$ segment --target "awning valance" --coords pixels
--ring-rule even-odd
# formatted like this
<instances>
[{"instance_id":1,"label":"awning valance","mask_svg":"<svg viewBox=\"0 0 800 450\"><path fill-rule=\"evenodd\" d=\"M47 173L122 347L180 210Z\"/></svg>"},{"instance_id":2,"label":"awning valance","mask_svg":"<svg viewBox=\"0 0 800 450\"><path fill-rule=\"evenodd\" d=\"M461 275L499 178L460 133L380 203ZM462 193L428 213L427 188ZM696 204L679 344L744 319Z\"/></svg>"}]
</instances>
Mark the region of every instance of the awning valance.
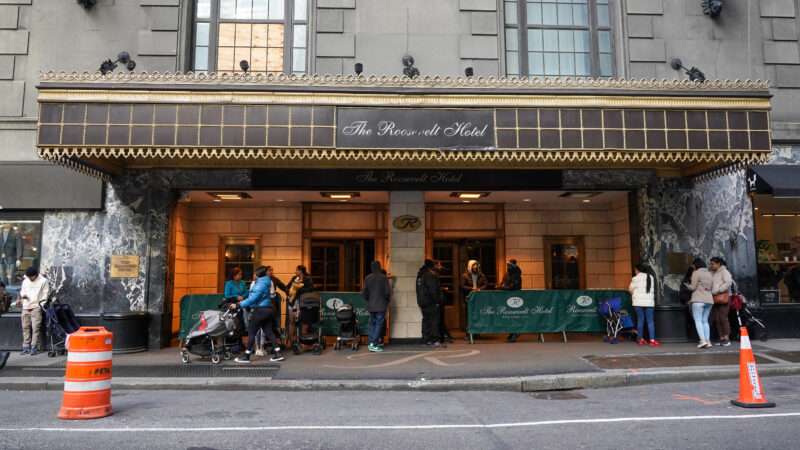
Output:
<instances>
[{"instance_id":1,"label":"awning valance","mask_svg":"<svg viewBox=\"0 0 800 450\"><path fill-rule=\"evenodd\" d=\"M39 86L40 109L38 147L43 158L112 172L123 167L214 167L269 166L292 167L549 167L648 167L676 169L690 175L732 164L760 162L771 152L769 91L762 82L708 82L703 84L675 81L474 79L374 77L344 77L244 76L131 74L109 77L95 75L45 74Z\"/></svg>"}]
</instances>

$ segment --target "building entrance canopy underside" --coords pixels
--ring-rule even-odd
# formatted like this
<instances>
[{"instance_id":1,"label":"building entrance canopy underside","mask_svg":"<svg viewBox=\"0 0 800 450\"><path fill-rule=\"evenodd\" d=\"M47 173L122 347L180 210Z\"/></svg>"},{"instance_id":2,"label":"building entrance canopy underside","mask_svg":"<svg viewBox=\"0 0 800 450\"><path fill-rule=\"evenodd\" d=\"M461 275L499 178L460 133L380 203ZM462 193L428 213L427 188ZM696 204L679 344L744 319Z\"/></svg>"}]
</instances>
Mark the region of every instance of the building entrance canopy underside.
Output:
<instances>
[{"instance_id":1,"label":"building entrance canopy underside","mask_svg":"<svg viewBox=\"0 0 800 450\"><path fill-rule=\"evenodd\" d=\"M722 167L764 161L771 151L770 94L766 83L758 81L709 81L701 84L687 81L454 78L426 77L411 79L400 77L215 75L197 74L123 74L115 75L46 73L38 84L40 109L37 146L41 157L105 178L129 168L179 167L428 168L668 168L682 175L697 175Z\"/></svg>"}]
</instances>

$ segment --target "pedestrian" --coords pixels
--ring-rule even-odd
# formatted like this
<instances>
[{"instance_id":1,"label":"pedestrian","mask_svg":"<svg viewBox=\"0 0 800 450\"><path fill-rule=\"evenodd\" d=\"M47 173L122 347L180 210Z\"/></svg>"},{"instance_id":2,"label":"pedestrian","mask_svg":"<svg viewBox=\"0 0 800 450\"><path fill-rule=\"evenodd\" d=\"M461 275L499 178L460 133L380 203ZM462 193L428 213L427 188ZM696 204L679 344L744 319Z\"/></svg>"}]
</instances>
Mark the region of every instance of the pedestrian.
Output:
<instances>
[{"instance_id":1,"label":"pedestrian","mask_svg":"<svg viewBox=\"0 0 800 450\"><path fill-rule=\"evenodd\" d=\"M10 309L11 303L11 296L6 292L4 283L0 280L0 317ZM0 369L4 368L8 359L10 355L10 352L4 351L0 351Z\"/></svg>"},{"instance_id":2,"label":"pedestrian","mask_svg":"<svg viewBox=\"0 0 800 450\"><path fill-rule=\"evenodd\" d=\"M632 301L637 317L638 345L649 345L653 347L660 346L660 343L656 340L654 320L655 292L655 280L648 267L641 263L635 266L634 270L635 274L629 286L629 291L632 297ZM649 341L644 339L645 322L646 321Z\"/></svg>"},{"instance_id":3,"label":"pedestrian","mask_svg":"<svg viewBox=\"0 0 800 450\"><path fill-rule=\"evenodd\" d=\"M434 264L434 273L442 290L440 297L441 301L439 307L439 327L440 331L439 334L444 342L449 343L455 342L447 327L445 317L445 306L447 302L447 299L445 295L445 289L441 282L441 277L445 269L441 260L436 260Z\"/></svg>"},{"instance_id":4,"label":"pedestrian","mask_svg":"<svg viewBox=\"0 0 800 450\"><path fill-rule=\"evenodd\" d=\"M517 264L516 259L511 259L507 262L506 271L501 282L501 290L514 291L522 290L522 270ZM512 333L507 336L507 342L512 343L517 341L519 334L517 333Z\"/></svg>"},{"instance_id":5,"label":"pedestrian","mask_svg":"<svg viewBox=\"0 0 800 450\"><path fill-rule=\"evenodd\" d=\"M378 261L371 262L371 273L364 279L364 285L361 294L367 304L367 309L369 313L369 337L368 350L371 352L380 352L384 351L381 339L382 330L385 326L385 316L391 297L391 286L388 278L382 269Z\"/></svg>"},{"instance_id":6,"label":"pedestrian","mask_svg":"<svg viewBox=\"0 0 800 450\"><path fill-rule=\"evenodd\" d=\"M418 272L416 279L416 291L417 303L422 313L422 340L427 346L440 347L441 343L440 328L438 324L440 315L439 310L441 292L441 288L438 279L434 273L434 262L427 258Z\"/></svg>"},{"instance_id":7,"label":"pedestrian","mask_svg":"<svg viewBox=\"0 0 800 450\"><path fill-rule=\"evenodd\" d=\"M730 333L729 306L730 292L733 282L732 277L726 266L725 261L719 257L712 257L710 261L709 267L712 273L712 291L713 305L711 313L711 318L717 332L719 339L718 346L730 346Z\"/></svg>"},{"instance_id":8,"label":"pedestrian","mask_svg":"<svg viewBox=\"0 0 800 450\"><path fill-rule=\"evenodd\" d=\"M273 323L274 309L273 302L270 295L271 289L271 280L267 273L267 267L261 266L255 270L255 280L249 292L248 297L240 303L240 307L253 307L248 326L248 343L246 353L236 358L236 363L250 363L250 359L256 343L256 336L259 330L266 336L273 345L273 354L269 361L276 362L284 360L278 341L272 329ZM232 309L236 305L231 305Z\"/></svg>"},{"instance_id":9,"label":"pedestrian","mask_svg":"<svg viewBox=\"0 0 800 450\"><path fill-rule=\"evenodd\" d=\"M267 266L267 273L271 281L270 288L270 296L273 302L274 312L273 332L280 338L282 337L280 322L282 315L282 307L281 303L282 299L278 289L288 296L288 292L287 287L278 277L274 275L274 270L272 266Z\"/></svg>"},{"instance_id":10,"label":"pedestrian","mask_svg":"<svg viewBox=\"0 0 800 450\"><path fill-rule=\"evenodd\" d=\"M231 270L231 276L224 286L224 302L228 304L237 304L244 300L248 295L248 290L246 282L243 279L243 271L238 267L236 267ZM244 330L247 325L244 314L243 308L238 308L236 312L236 319L240 327L240 330ZM233 350L238 353L244 347L243 338L239 348Z\"/></svg>"},{"instance_id":11,"label":"pedestrian","mask_svg":"<svg viewBox=\"0 0 800 450\"><path fill-rule=\"evenodd\" d=\"M480 265L477 260L469 260L467 264L467 270L462 274L461 287L462 296L465 306L465 310L467 319L467 323L469 323L469 294L485 289L488 285L488 280L481 270ZM480 334L474 334L472 338L478 338ZM469 335L465 335L465 339L469 341Z\"/></svg>"},{"instance_id":12,"label":"pedestrian","mask_svg":"<svg viewBox=\"0 0 800 450\"><path fill-rule=\"evenodd\" d=\"M713 277L706 267L706 263L701 258L696 258L692 264L694 268L691 278L691 282L687 286L692 292L690 303L692 310L692 314L699 339L698 349L711 348L710 339L710 332L709 317L713 303L712 293L713 283Z\"/></svg>"},{"instance_id":13,"label":"pedestrian","mask_svg":"<svg viewBox=\"0 0 800 450\"><path fill-rule=\"evenodd\" d=\"M36 355L39 351L38 347L41 330L42 316L42 311L40 307L40 302L46 300L49 294L49 285L47 279L42 275L40 275L37 269L33 267L29 267L26 271L19 293L19 298L18 305L22 307L21 319L23 339L22 355Z\"/></svg>"}]
</instances>

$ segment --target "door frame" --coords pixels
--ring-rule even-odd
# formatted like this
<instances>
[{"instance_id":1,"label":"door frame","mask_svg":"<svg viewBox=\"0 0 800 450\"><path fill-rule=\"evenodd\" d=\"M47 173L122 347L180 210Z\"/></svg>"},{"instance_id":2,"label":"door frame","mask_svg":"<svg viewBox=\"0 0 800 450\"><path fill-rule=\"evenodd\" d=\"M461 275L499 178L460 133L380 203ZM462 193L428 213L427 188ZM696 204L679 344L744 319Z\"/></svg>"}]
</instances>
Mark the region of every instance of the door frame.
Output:
<instances>
[{"instance_id":1,"label":"door frame","mask_svg":"<svg viewBox=\"0 0 800 450\"><path fill-rule=\"evenodd\" d=\"M219 292L223 291L228 274L225 270L225 245L252 245L255 247L254 264L254 268L258 267L262 264L261 259L261 237L257 235L220 235L218 247L218 281L217 281ZM243 280L248 283L252 280Z\"/></svg>"},{"instance_id":2,"label":"door frame","mask_svg":"<svg viewBox=\"0 0 800 450\"><path fill-rule=\"evenodd\" d=\"M553 289L552 284L552 263L551 244L558 244L577 245L579 253L579 289L586 289L586 256L583 236L543 236L543 249L545 265L545 289Z\"/></svg>"}]
</instances>

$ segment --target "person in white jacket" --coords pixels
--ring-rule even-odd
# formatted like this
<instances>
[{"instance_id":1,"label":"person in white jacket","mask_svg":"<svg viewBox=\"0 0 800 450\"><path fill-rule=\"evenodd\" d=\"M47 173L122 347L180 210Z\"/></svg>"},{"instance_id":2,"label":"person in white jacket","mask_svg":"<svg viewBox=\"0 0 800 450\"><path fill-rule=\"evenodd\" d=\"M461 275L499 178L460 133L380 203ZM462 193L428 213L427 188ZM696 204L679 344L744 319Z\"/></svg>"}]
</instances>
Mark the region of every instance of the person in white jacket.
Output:
<instances>
[{"instance_id":1,"label":"person in white jacket","mask_svg":"<svg viewBox=\"0 0 800 450\"><path fill-rule=\"evenodd\" d=\"M655 338L654 312L655 300L655 279L647 267L643 264L637 264L635 268L635 274L629 286L629 290L632 296L632 303L637 315L638 345L649 345L655 347L661 345ZM645 321L647 325L649 341L644 339L644 331Z\"/></svg>"},{"instance_id":2,"label":"person in white jacket","mask_svg":"<svg viewBox=\"0 0 800 450\"><path fill-rule=\"evenodd\" d=\"M49 285L47 280L44 276L39 274L36 268L30 266L27 270L19 292L19 298L18 305L22 307L21 318L23 337L23 342L22 355L34 355L38 353L39 338L41 333L42 313L39 303L47 298L49 291Z\"/></svg>"}]
</instances>

